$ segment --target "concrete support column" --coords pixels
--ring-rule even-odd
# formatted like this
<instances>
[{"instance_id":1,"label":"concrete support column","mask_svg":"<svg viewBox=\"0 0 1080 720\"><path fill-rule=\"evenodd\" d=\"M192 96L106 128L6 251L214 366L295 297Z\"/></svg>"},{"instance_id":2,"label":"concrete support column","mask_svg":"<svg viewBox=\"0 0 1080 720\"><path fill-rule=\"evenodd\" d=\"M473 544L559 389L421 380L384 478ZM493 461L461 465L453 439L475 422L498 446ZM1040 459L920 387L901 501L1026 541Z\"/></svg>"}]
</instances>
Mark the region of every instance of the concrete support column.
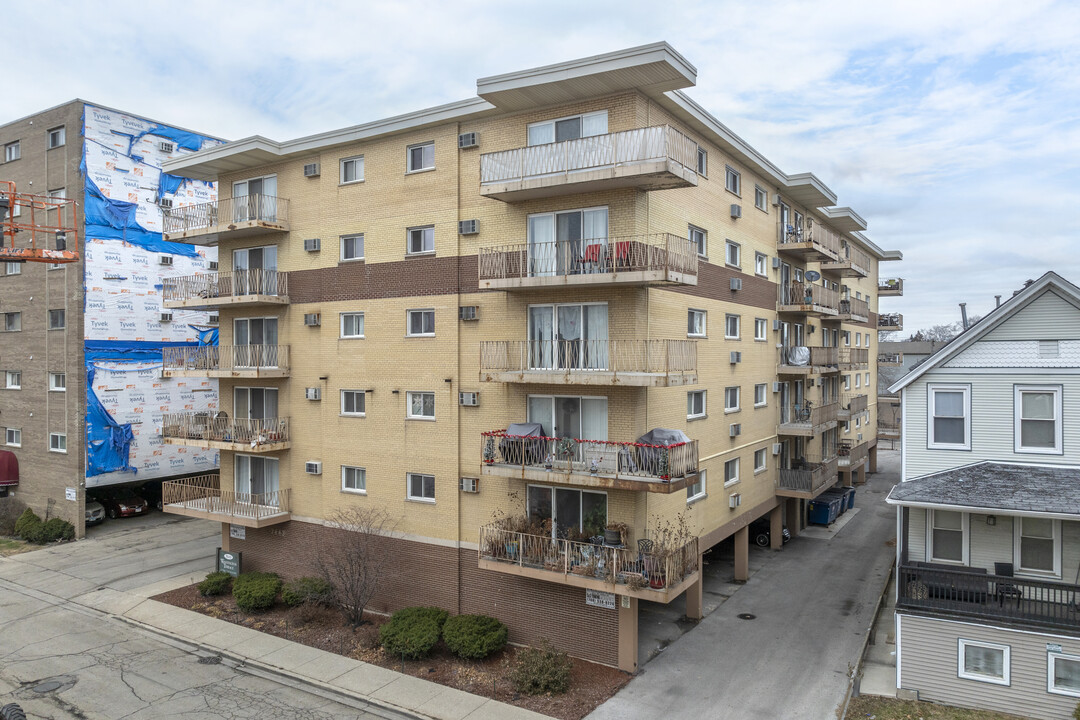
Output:
<instances>
[{"instance_id":1,"label":"concrete support column","mask_svg":"<svg viewBox=\"0 0 1080 720\"><path fill-rule=\"evenodd\" d=\"M877 444L871 446L868 451L869 467L868 469L870 473L877 473Z\"/></svg>"},{"instance_id":2,"label":"concrete support column","mask_svg":"<svg viewBox=\"0 0 1080 720\"><path fill-rule=\"evenodd\" d=\"M619 669L629 673L635 673L638 668L638 599L630 596L618 596L618 657Z\"/></svg>"},{"instance_id":3,"label":"concrete support column","mask_svg":"<svg viewBox=\"0 0 1080 720\"><path fill-rule=\"evenodd\" d=\"M770 547L774 550L780 550L782 547L783 533L782 535L783 525L783 506L778 504L770 513Z\"/></svg>"},{"instance_id":4,"label":"concrete support column","mask_svg":"<svg viewBox=\"0 0 1080 720\"><path fill-rule=\"evenodd\" d=\"M858 469L858 484L865 484L867 480L867 471L865 465L861 465Z\"/></svg>"},{"instance_id":5,"label":"concrete support column","mask_svg":"<svg viewBox=\"0 0 1080 720\"><path fill-rule=\"evenodd\" d=\"M685 614L687 618L694 620L700 620L703 616L703 559L700 553L698 559L699 575L697 581L685 591Z\"/></svg>"},{"instance_id":6,"label":"concrete support column","mask_svg":"<svg viewBox=\"0 0 1080 720\"><path fill-rule=\"evenodd\" d=\"M748 580L749 574L748 566L749 554L749 530L748 526L744 526L735 532L733 537L734 541L734 580L738 582L744 582Z\"/></svg>"},{"instance_id":7,"label":"concrete support column","mask_svg":"<svg viewBox=\"0 0 1080 720\"><path fill-rule=\"evenodd\" d=\"M230 523L221 523L221 540L220 545L222 550L226 551L230 551Z\"/></svg>"},{"instance_id":8,"label":"concrete support column","mask_svg":"<svg viewBox=\"0 0 1080 720\"><path fill-rule=\"evenodd\" d=\"M789 532L793 538L800 534L802 527L802 521L800 509L800 501L796 498L788 498L786 501L786 515Z\"/></svg>"},{"instance_id":9,"label":"concrete support column","mask_svg":"<svg viewBox=\"0 0 1080 720\"><path fill-rule=\"evenodd\" d=\"M840 471L839 474L840 479L840 483L842 487L851 487L853 484L854 469L846 471Z\"/></svg>"}]
</instances>

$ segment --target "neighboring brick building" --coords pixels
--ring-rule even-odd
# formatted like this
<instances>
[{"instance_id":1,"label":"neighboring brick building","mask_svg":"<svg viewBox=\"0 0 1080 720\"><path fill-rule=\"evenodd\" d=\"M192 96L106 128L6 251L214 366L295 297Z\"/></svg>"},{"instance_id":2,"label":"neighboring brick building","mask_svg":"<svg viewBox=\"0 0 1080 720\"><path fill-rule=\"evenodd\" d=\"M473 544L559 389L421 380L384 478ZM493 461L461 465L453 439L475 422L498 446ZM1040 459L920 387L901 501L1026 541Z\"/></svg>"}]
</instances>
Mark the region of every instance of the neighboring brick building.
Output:
<instances>
[{"instance_id":1,"label":"neighboring brick building","mask_svg":"<svg viewBox=\"0 0 1080 720\"><path fill-rule=\"evenodd\" d=\"M478 98L281 144L257 136L166 163L167 171L221 183L218 203L169 213L166 238L221 245L221 273L166 281L166 306L220 309L221 347L185 351L166 358L165 375L222 378L222 415L170 414L162 429L165 442L222 450L221 484L166 483L166 510L221 520L223 545L243 552L245 568L309 575L319 544L335 541L325 524L338 507L384 507L399 519L394 578L374 602L379 611L428 602L455 612L486 612L509 623L512 641L531 642L545 636L576 655L630 670L636 669L638 600L669 602L684 594L688 616L701 616L700 552L733 536L737 577L746 578L750 521L769 515L776 547L782 521L796 534L804 523L806 500L874 465L878 262L901 259L861 235L866 223L811 174L785 175L678 90L695 83L695 68L664 43L478 81ZM607 520L629 525L628 549L571 542L567 537L600 531ZM662 558L638 540L661 541L658 525L681 520L690 528L684 543ZM554 526L549 536L510 533L496 516L525 516ZM638 440L657 427L679 432Z\"/></svg>"}]
</instances>

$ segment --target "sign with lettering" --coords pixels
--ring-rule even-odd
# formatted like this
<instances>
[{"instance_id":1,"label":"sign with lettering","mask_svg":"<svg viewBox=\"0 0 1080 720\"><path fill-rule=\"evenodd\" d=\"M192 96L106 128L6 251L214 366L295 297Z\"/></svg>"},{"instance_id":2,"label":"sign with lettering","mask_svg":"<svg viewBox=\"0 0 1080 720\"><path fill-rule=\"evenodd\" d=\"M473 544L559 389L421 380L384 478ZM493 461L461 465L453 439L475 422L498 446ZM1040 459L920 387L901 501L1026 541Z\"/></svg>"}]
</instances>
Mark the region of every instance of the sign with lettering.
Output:
<instances>
[{"instance_id":1,"label":"sign with lettering","mask_svg":"<svg viewBox=\"0 0 1080 720\"><path fill-rule=\"evenodd\" d=\"M614 593L605 592L588 589L586 589L586 604L607 609L615 609L616 606Z\"/></svg>"},{"instance_id":2,"label":"sign with lettering","mask_svg":"<svg viewBox=\"0 0 1080 720\"><path fill-rule=\"evenodd\" d=\"M1048 643L1046 645L1046 651L1050 653L1062 653L1062 647L1060 644Z\"/></svg>"},{"instance_id":3,"label":"sign with lettering","mask_svg":"<svg viewBox=\"0 0 1080 720\"><path fill-rule=\"evenodd\" d=\"M217 570L237 577L241 573L242 553L236 552L224 551L219 547L217 550Z\"/></svg>"},{"instance_id":4,"label":"sign with lettering","mask_svg":"<svg viewBox=\"0 0 1080 720\"><path fill-rule=\"evenodd\" d=\"M243 540L246 539L246 528L240 525L230 524L230 538Z\"/></svg>"},{"instance_id":5,"label":"sign with lettering","mask_svg":"<svg viewBox=\"0 0 1080 720\"><path fill-rule=\"evenodd\" d=\"M77 501L77 488L67 487L65 490L65 499L69 501Z\"/></svg>"}]
</instances>

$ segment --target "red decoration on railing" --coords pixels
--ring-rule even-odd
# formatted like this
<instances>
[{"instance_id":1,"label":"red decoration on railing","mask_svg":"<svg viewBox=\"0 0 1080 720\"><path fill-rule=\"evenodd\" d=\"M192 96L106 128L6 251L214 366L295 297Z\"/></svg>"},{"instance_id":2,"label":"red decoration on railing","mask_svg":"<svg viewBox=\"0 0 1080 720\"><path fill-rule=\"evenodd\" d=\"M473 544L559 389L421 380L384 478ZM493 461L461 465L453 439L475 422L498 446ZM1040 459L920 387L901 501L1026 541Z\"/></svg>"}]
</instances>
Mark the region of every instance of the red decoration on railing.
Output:
<instances>
[{"instance_id":1,"label":"red decoration on railing","mask_svg":"<svg viewBox=\"0 0 1080 720\"><path fill-rule=\"evenodd\" d=\"M596 444L624 446L638 448L667 449L679 447L690 444L686 442L682 442L669 445L663 445L631 442L605 441L573 438L574 442ZM536 440L544 440L557 441L564 438L559 438L543 436L530 436L514 435L508 434L503 430L482 432L482 437L495 437L511 439Z\"/></svg>"}]
</instances>

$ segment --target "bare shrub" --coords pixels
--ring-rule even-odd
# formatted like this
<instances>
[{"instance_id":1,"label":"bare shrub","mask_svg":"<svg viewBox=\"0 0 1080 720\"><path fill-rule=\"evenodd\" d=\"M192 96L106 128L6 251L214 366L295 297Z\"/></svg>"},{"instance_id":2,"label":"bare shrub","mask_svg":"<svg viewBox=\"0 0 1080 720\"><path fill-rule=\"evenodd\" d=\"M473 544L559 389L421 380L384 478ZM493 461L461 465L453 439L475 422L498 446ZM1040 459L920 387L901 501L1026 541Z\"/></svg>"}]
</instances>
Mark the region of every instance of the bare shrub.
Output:
<instances>
[{"instance_id":1,"label":"bare shrub","mask_svg":"<svg viewBox=\"0 0 1080 720\"><path fill-rule=\"evenodd\" d=\"M354 507L339 508L328 519L327 525L340 531L334 544L320 549L317 556L316 565L319 576L330 585L332 602L340 608L347 622L355 628L362 623L364 610L376 592L390 558L391 550L390 545L395 529L395 522L388 512L382 508Z\"/></svg>"}]
</instances>

